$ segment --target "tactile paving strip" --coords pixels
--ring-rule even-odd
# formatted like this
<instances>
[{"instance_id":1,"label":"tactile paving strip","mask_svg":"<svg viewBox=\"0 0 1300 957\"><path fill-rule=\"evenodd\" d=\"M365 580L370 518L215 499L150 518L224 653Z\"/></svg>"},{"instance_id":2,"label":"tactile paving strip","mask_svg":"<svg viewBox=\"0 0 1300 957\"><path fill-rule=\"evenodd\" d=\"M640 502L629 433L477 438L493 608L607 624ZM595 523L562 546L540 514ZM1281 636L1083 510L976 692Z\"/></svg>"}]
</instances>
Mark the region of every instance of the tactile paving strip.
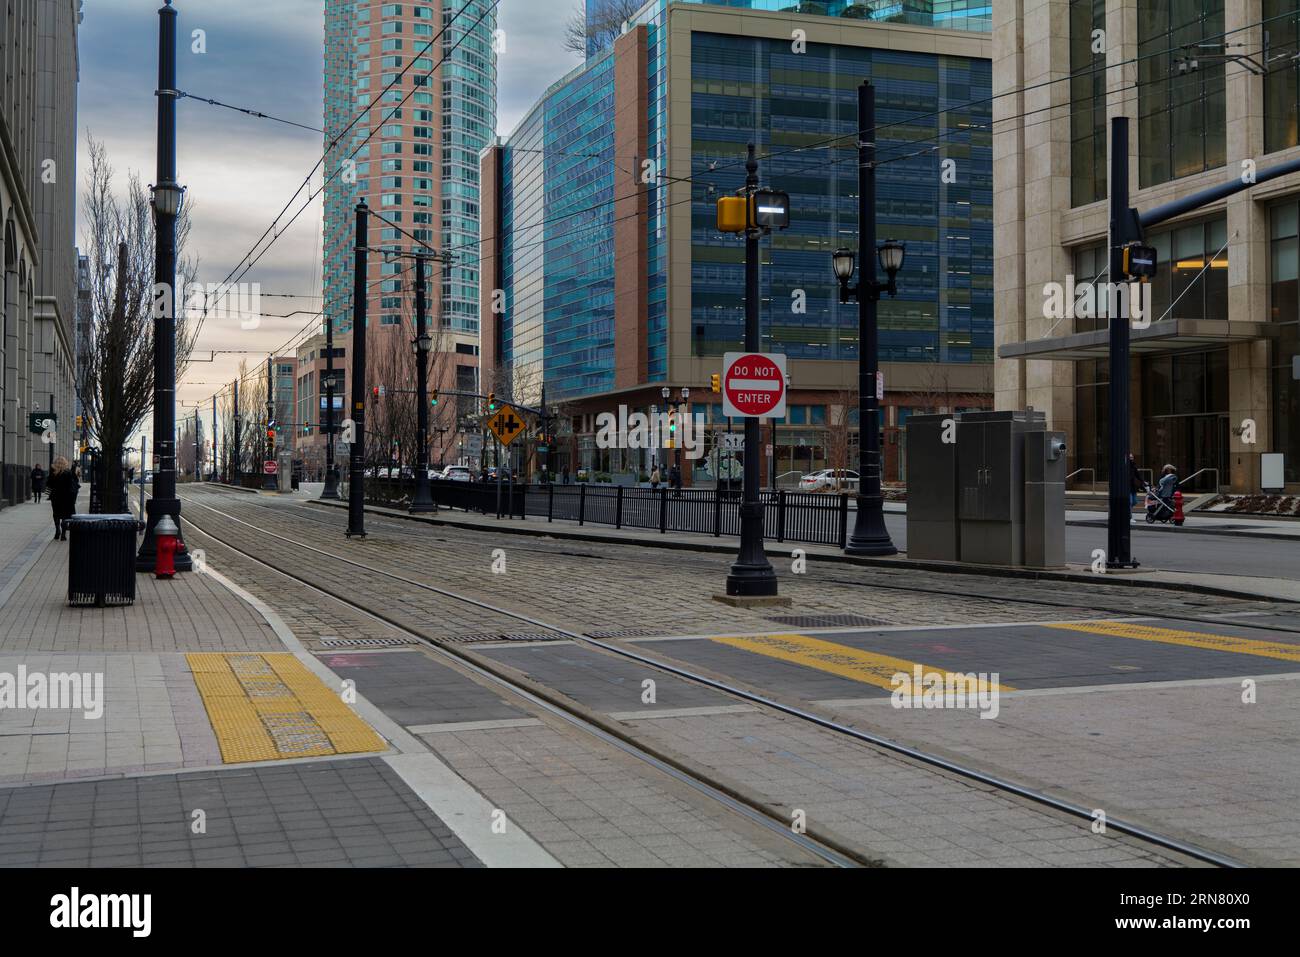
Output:
<instances>
[{"instance_id":1,"label":"tactile paving strip","mask_svg":"<svg viewBox=\"0 0 1300 957\"><path fill-rule=\"evenodd\" d=\"M386 742L345 704L339 694L328 688L290 653L253 654L192 653L186 657L216 735L225 764L336 754L385 751Z\"/></svg>"}]
</instances>

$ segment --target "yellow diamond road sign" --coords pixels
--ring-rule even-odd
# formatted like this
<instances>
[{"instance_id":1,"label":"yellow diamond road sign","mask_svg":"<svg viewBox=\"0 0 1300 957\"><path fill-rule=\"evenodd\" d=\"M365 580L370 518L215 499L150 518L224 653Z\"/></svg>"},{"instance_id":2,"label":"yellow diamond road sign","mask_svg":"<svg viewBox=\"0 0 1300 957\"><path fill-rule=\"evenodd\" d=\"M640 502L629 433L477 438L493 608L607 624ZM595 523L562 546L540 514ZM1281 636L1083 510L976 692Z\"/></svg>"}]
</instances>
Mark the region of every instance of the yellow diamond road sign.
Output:
<instances>
[{"instance_id":1,"label":"yellow diamond road sign","mask_svg":"<svg viewBox=\"0 0 1300 957\"><path fill-rule=\"evenodd\" d=\"M493 416L487 423L488 427L503 445L508 445L526 428L524 423L510 408L504 408Z\"/></svg>"}]
</instances>

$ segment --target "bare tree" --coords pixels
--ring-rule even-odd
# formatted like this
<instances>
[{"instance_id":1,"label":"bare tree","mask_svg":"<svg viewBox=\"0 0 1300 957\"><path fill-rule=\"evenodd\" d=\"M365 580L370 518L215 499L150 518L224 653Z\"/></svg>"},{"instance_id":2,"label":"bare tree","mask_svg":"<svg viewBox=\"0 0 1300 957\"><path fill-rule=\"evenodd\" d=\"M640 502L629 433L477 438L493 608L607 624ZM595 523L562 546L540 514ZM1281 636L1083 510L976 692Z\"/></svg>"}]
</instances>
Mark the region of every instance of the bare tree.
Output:
<instances>
[{"instance_id":1,"label":"bare tree","mask_svg":"<svg viewBox=\"0 0 1300 957\"><path fill-rule=\"evenodd\" d=\"M125 444L152 410L154 385L155 230L150 199L137 173L129 174L124 198L116 192L114 172L102 142L88 137L89 171L82 206L86 224L83 242L89 258L92 314L89 329L80 344L78 393L90 418L90 429L101 448L103 508L108 513L123 512L126 504L120 500L122 485L116 474ZM192 203L184 205L177 223L177 289L187 289L197 271L197 262L182 255L190 232ZM192 348L193 324L181 305L185 297L176 295L176 376L181 379Z\"/></svg>"},{"instance_id":2,"label":"bare tree","mask_svg":"<svg viewBox=\"0 0 1300 957\"><path fill-rule=\"evenodd\" d=\"M977 389L955 389L952 380L952 367L948 364L935 361L920 370L918 384L915 388L907 393L904 400L907 405L919 411L947 414L959 408L972 406L981 407L986 404L992 389L992 366L988 363L981 371L981 381Z\"/></svg>"},{"instance_id":3,"label":"bare tree","mask_svg":"<svg viewBox=\"0 0 1300 957\"><path fill-rule=\"evenodd\" d=\"M853 464L850 460L852 432L856 425L856 418L858 394L856 390L846 389L832 395L827 412L827 421L825 436L828 468L836 470L833 485L835 491L842 491L840 471L850 469Z\"/></svg>"},{"instance_id":4,"label":"bare tree","mask_svg":"<svg viewBox=\"0 0 1300 957\"><path fill-rule=\"evenodd\" d=\"M562 41L565 49L581 56L587 55L589 43L597 53L610 46L621 33L623 23L631 19L640 7L644 5L645 0L601 0L588 18L586 6L579 1L566 22Z\"/></svg>"}]
</instances>

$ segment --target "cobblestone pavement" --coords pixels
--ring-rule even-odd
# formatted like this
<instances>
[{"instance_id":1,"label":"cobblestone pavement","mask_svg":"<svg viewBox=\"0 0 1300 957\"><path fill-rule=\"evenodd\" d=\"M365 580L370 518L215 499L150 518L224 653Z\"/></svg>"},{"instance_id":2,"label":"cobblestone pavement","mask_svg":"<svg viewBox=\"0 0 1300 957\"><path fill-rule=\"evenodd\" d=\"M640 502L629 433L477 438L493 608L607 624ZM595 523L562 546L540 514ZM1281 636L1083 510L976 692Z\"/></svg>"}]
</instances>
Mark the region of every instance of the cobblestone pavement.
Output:
<instances>
[{"instance_id":1,"label":"cobblestone pavement","mask_svg":"<svg viewBox=\"0 0 1300 957\"><path fill-rule=\"evenodd\" d=\"M1157 589L1136 590L1105 584L1044 582L962 575L939 580L934 572L870 568L809 561L807 574L792 574L790 557L771 556L790 608L736 609L714 602L712 595L723 590L730 557L660 548L526 538L369 518L367 540L349 542L348 557L428 584L462 592L509 610L587 633L629 632L639 635L771 631L774 617L856 615L878 624L951 624L1095 617L1100 602L1144 614L1202 608L1206 597ZM186 490L186 500L223 510L270 532L302 538L334 550L343 545L344 512L232 492ZM201 525L223 533L239 526L209 510L192 507L186 514ZM294 566L310 559L269 537L261 546L270 554L293 555ZM449 637L468 623L452 618L439 632ZM493 574L494 550L504 550L504 573ZM1238 604L1228 599L1215 598L1216 609Z\"/></svg>"},{"instance_id":2,"label":"cobblestone pavement","mask_svg":"<svg viewBox=\"0 0 1300 957\"><path fill-rule=\"evenodd\" d=\"M803 810L814 833L824 833L868 856L899 864L1016 863L1046 865L1073 863L1171 865L1187 861L1114 834L1093 834L1087 824L782 716L734 706L734 699L717 696L728 705L636 715L625 722L630 733L757 798L781 815ZM683 590L700 574L669 551L663 564L605 560L560 543L532 542L522 556L506 542L507 575L491 576L491 542L429 541L405 532L386 540L387 528L371 525L369 541L344 543L337 522L230 494L190 491L193 502L205 501L249 525L191 506L186 514L203 528L228 537L273 565L324 583L346 578L349 593L372 600L385 614L432 637L453 638L464 624L447 625L455 601L291 545L259 531L285 535L418 581L517 608L550 623L550 612L532 606L547 589L557 593L545 608L566 608L565 623L588 631L634 629L654 606L639 596L671 596L671 607L655 620L705 632L713 624L738 632L735 610L689 602ZM421 735L462 774L521 821L530 822L559 845L567 863L599 863L608 853L578 822L591 820L596 809L566 791L571 742L561 739L548 748L531 739L546 729L528 726L443 729ZM209 558L295 621L297 604L323 605L319 596L298 595L284 579L272 582L254 564L212 544ZM957 595L924 598L930 616L961 622L981 614L1023 617L1024 607L1009 600ZM844 604L845 588L798 581L812 596L795 602L825 614L867 611ZM625 834L611 845L634 861L670 860L650 843ZM574 700L614 715L634 709L635 685L619 698ZM600 580L601 603L578 601L581 590L565 583ZM916 596L909 594L873 611L908 617ZM347 621L359 614L341 607L329 613L328 626L348 634ZM771 630L772 622L753 612L740 612L756 630ZM486 653L527 650L527 644L472 646ZM484 555L483 570L467 568L466 551ZM1063 618L1061 607L1042 609L1040 617ZM369 621L363 635L379 637L382 630ZM610 806L606 824L626 817ZM593 687L610 680L594 672Z\"/></svg>"}]
</instances>

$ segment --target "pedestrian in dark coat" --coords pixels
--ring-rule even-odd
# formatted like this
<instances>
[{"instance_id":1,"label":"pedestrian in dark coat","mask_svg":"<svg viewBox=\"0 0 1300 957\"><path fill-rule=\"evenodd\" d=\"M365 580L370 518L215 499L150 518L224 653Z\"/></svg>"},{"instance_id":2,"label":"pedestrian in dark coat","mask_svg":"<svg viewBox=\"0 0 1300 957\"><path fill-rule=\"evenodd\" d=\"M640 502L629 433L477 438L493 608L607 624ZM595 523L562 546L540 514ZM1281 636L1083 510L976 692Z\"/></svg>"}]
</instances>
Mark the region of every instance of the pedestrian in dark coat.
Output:
<instances>
[{"instance_id":1,"label":"pedestrian in dark coat","mask_svg":"<svg viewBox=\"0 0 1300 957\"><path fill-rule=\"evenodd\" d=\"M46 479L46 473L38 463L32 469L30 478L33 497L34 502L39 503L45 487Z\"/></svg>"},{"instance_id":2,"label":"pedestrian in dark coat","mask_svg":"<svg viewBox=\"0 0 1300 957\"><path fill-rule=\"evenodd\" d=\"M75 513L77 495L80 487L67 459L61 456L55 459L48 483L49 496L55 528L54 540L66 540L66 531L64 522Z\"/></svg>"}]
</instances>

